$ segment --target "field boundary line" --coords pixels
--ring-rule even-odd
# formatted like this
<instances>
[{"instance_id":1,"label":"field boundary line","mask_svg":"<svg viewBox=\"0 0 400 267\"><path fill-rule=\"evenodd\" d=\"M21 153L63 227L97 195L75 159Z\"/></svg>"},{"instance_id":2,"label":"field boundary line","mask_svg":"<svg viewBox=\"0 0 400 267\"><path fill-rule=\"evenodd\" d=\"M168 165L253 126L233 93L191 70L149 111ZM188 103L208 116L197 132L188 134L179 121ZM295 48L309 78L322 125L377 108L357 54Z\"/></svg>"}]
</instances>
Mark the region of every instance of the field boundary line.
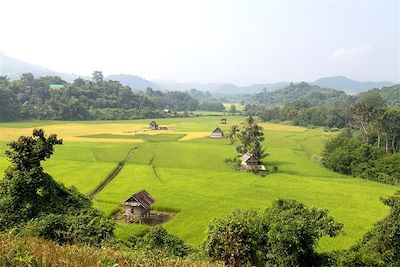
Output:
<instances>
[{"instance_id":1,"label":"field boundary line","mask_svg":"<svg viewBox=\"0 0 400 267\"><path fill-rule=\"evenodd\" d=\"M93 190L88 194L88 198L91 200L93 199L96 194L97 194L102 190L118 175L125 165L129 160L133 154L137 147L133 147L135 148L132 148L124 159L123 161L119 162L117 167L112 171L110 175L109 175Z\"/></svg>"}]
</instances>

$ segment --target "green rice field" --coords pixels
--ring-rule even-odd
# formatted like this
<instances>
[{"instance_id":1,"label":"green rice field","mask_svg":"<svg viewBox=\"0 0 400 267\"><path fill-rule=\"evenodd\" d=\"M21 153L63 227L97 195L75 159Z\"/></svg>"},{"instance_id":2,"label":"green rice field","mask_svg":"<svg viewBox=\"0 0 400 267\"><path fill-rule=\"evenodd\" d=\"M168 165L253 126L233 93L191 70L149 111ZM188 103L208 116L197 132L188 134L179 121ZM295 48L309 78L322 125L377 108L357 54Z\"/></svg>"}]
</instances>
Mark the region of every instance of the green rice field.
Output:
<instances>
[{"instance_id":1,"label":"green rice field","mask_svg":"<svg viewBox=\"0 0 400 267\"><path fill-rule=\"evenodd\" d=\"M266 136L265 146L269 156L264 160L267 166L278 166L278 172L263 177L248 173L236 171L225 163L225 159L235 157L235 148L226 140L212 140L206 136L218 126L225 130L232 124L240 124L244 117L228 117L228 125L219 125L221 117L215 116L209 117L157 119L158 123L171 129L167 131L151 132L145 129L151 120L120 121L76 122L33 121L27 122L0 123L0 171L4 170L8 164L3 152L8 139L15 131L19 134L30 134L32 127L43 127L49 135L56 127L61 138L67 137L64 144L57 147L54 156L44 163L44 169L57 180L68 186L74 186L87 195L107 177L133 148L132 156L119 174L101 191L93 199L95 206L110 216L120 209L123 201L137 191L145 188L156 200L154 210L177 212L175 216L163 225L172 233L177 235L193 245L198 245L202 243L208 223L214 218L225 216L235 209L248 209L263 210L273 201L278 198L296 199L310 206L327 209L336 220L344 224L343 232L337 238L325 238L320 241L318 251L327 251L350 247L368 231L376 221L381 220L389 211L378 199L391 195L399 188L397 187L337 174L320 166L320 154L326 140L335 134L318 129L308 129L286 125L263 123ZM141 233L149 227L145 225L119 224L116 230L117 236L124 238Z\"/></svg>"}]
</instances>

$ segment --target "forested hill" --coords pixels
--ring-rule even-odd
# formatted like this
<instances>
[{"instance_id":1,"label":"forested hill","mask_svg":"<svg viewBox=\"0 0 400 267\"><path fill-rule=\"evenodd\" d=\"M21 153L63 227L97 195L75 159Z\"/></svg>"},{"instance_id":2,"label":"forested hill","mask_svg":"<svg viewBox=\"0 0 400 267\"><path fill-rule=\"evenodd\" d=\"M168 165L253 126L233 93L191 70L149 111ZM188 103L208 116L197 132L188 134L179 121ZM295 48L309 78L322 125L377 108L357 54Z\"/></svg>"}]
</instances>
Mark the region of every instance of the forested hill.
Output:
<instances>
[{"instance_id":1,"label":"forested hill","mask_svg":"<svg viewBox=\"0 0 400 267\"><path fill-rule=\"evenodd\" d=\"M400 84L397 84L389 87L385 87L379 90L379 93L382 98L387 106L400 106Z\"/></svg>"},{"instance_id":2,"label":"forested hill","mask_svg":"<svg viewBox=\"0 0 400 267\"><path fill-rule=\"evenodd\" d=\"M127 119L161 117L172 114L165 114L164 109L175 111L189 111L196 110L200 105L199 101L187 93L171 91L166 93L149 89L145 92L134 93L130 87L124 86L116 81L104 80L101 72L95 70L92 81L79 78L70 83L63 81L60 77L50 76L36 78L30 73L23 74L19 80L10 81L4 76L0 76L0 121L23 119L34 119L75 120L102 119Z\"/></svg>"},{"instance_id":3,"label":"forested hill","mask_svg":"<svg viewBox=\"0 0 400 267\"><path fill-rule=\"evenodd\" d=\"M343 76L335 76L333 77L327 77L321 78L313 82L315 85L326 88L331 88L344 91L348 94L355 94L363 92L370 90L374 88L381 88L385 86L390 86L394 84L390 81L366 82L362 82L353 80Z\"/></svg>"},{"instance_id":4,"label":"forested hill","mask_svg":"<svg viewBox=\"0 0 400 267\"><path fill-rule=\"evenodd\" d=\"M344 103L348 103L353 101L354 97L348 95L347 96L345 92L327 88L323 88L303 82L296 84L292 83L288 86L284 88L274 91L270 92L266 91L253 95L251 100L254 104L258 104L265 105L271 107L278 106L282 106L288 103L296 101L302 100L306 101L313 106L317 106L321 105L327 108L333 108Z\"/></svg>"}]
</instances>

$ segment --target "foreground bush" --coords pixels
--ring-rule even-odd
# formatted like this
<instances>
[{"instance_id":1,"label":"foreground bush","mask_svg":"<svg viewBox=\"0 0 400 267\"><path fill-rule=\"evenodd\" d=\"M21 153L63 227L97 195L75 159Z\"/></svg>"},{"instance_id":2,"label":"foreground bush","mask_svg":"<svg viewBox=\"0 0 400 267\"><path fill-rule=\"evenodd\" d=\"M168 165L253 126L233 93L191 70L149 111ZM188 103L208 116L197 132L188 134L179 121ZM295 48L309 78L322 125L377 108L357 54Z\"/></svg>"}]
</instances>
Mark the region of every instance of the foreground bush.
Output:
<instances>
[{"instance_id":1,"label":"foreground bush","mask_svg":"<svg viewBox=\"0 0 400 267\"><path fill-rule=\"evenodd\" d=\"M92 203L75 189L66 187L58 183L48 174L44 172L41 162L51 157L54 150L54 146L62 144L62 140L58 139L55 133L46 138L43 129L34 129L32 136L22 136L9 144L10 150L5 151L12 165L6 170L4 178L0 181L0 231L4 231L29 234L53 240L62 243L69 243L80 242L88 244L100 244L103 240L113 237L115 222L111 219L106 217L100 212L91 207Z\"/></svg>"},{"instance_id":2,"label":"foreground bush","mask_svg":"<svg viewBox=\"0 0 400 267\"><path fill-rule=\"evenodd\" d=\"M262 214L252 211L236 211L224 219L219 219L212 221L207 231L207 236L204 245L205 251L212 259L224 261L228 266L237 266L248 264L259 266L311 266L320 260L314 250L317 240L323 236L335 236L340 232L342 225L335 222L333 218L329 216L326 210L310 209L298 202L293 200L278 200Z\"/></svg>"},{"instance_id":3,"label":"foreground bush","mask_svg":"<svg viewBox=\"0 0 400 267\"><path fill-rule=\"evenodd\" d=\"M165 254L173 256L181 257L186 256L191 252L191 249L187 246L183 240L167 232L166 229L161 226L157 226L150 229L150 231L145 235L134 240L134 247L138 249L142 249L152 251L158 251Z\"/></svg>"}]
</instances>

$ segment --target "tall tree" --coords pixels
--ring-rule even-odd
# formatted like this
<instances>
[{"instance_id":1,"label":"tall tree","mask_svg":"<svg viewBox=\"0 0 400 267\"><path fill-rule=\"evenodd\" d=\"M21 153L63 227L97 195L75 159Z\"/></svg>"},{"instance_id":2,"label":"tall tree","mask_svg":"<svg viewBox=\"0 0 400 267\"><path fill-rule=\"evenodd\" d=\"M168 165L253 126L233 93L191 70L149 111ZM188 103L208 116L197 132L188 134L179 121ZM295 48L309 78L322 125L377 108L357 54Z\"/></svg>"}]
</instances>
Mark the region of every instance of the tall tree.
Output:
<instances>
[{"instance_id":1,"label":"tall tree","mask_svg":"<svg viewBox=\"0 0 400 267\"><path fill-rule=\"evenodd\" d=\"M262 159L267 155L262 147L262 143L265 139L264 137L263 128L257 124L255 117L249 115L246 119L238 136L241 143L237 148L237 151L242 154L249 152L253 154L257 159Z\"/></svg>"},{"instance_id":2,"label":"tall tree","mask_svg":"<svg viewBox=\"0 0 400 267\"><path fill-rule=\"evenodd\" d=\"M22 136L9 144L10 149L6 153L12 164L5 172L5 176L0 182L0 230L6 231L10 230L23 231L62 243L71 243L78 242L98 244L107 238L113 236L114 221L107 218L97 210L91 208L91 202L73 188L67 188L57 182L48 174L44 172L41 163L53 154L55 145L61 145L62 141L54 133L47 137L42 129L34 129L32 136Z\"/></svg>"},{"instance_id":3,"label":"tall tree","mask_svg":"<svg viewBox=\"0 0 400 267\"><path fill-rule=\"evenodd\" d=\"M103 83L103 79L104 79L103 75L101 71L97 71L97 70L92 73L92 78L93 82L98 83L96 84L101 84Z\"/></svg>"},{"instance_id":4,"label":"tall tree","mask_svg":"<svg viewBox=\"0 0 400 267\"><path fill-rule=\"evenodd\" d=\"M376 131L376 121L379 120L379 116L382 114L382 110L385 106L384 102L380 95L378 90L371 90L361 95L357 101L352 108L352 112L354 120L357 126L362 130L366 137L368 142L370 137L369 135Z\"/></svg>"},{"instance_id":5,"label":"tall tree","mask_svg":"<svg viewBox=\"0 0 400 267\"><path fill-rule=\"evenodd\" d=\"M240 132L240 129L238 125L232 125L229 130L227 136L230 140L231 144L233 144L237 141L239 130Z\"/></svg>"},{"instance_id":6,"label":"tall tree","mask_svg":"<svg viewBox=\"0 0 400 267\"><path fill-rule=\"evenodd\" d=\"M236 105L232 104L231 106L230 104L230 110L229 111L232 115L236 115L237 110Z\"/></svg>"}]
</instances>

